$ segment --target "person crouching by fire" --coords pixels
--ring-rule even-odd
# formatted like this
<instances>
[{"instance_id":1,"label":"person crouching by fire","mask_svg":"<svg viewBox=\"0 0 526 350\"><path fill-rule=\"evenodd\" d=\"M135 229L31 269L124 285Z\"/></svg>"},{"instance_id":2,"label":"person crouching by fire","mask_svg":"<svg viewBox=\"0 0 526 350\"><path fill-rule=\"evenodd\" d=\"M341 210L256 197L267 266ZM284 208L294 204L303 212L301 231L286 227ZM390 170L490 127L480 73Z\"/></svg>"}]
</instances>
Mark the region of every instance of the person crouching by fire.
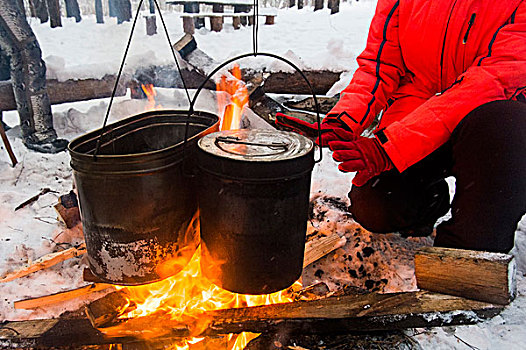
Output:
<instances>
[{"instance_id":1,"label":"person crouching by fire","mask_svg":"<svg viewBox=\"0 0 526 350\"><path fill-rule=\"evenodd\" d=\"M9 57L11 81L19 115L23 141L27 148L44 153L55 153L65 150L68 144L68 140L58 139L53 126L53 121L50 102L46 89L46 68L41 56L41 52L38 42L21 9L18 1L6 0L0 0L0 54Z\"/></svg>"},{"instance_id":2,"label":"person crouching by fire","mask_svg":"<svg viewBox=\"0 0 526 350\"><path fill-rule=\"evenodd\" d=\"M451 210L451 218L436 227L435 246L502 252L508 252L513 246L517 224L526 211L526 0L513 0L497 2L490 0L441 1L409 0L379 0L369 31L366 48L357 60L359 65L350 84L343 90L339 101L323 120L321 146L328 146L343 172L357 172L349 195L351 203L350 211L357 222L370 231L379 233L398 232L405 236L423 236L431 234L438 219ZM275 122L283 128L316 131L317 126L280 114ZM382 110L382 115L371 139L360 136ZM456 190L452 203L445 178L453 175L456 180Z\"/></svg>"}]
</instances>

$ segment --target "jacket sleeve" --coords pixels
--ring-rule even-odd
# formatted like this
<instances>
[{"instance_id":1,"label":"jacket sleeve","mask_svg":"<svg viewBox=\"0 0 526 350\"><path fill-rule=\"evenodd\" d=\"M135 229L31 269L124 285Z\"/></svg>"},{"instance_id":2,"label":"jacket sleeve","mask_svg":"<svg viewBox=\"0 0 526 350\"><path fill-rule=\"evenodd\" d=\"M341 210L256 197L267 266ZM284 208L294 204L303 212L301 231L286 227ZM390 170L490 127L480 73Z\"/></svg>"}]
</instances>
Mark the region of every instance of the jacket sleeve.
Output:
<instances>
[{"instance_id":1,"label":"jacket sleeve","mask_svg":"<svg viewBox=\"0 0 526 350\"><path fill-rule=\"evenodd\" d=\"M526 2L523 3L516 9L509 22L501 27L495 34L485 54L475 60L474 64L460 76L452 87L441 94L431 98L400 121L392 123L376 136L399 171L402 171L427 156L446 142L455 128L465 116L478 107L491 101L512 99L517 93L526 87Z\"/></svg>"},{"instance_id":2,"label":"jacket sleeve","mask_svg":"<svg viewBox=\"0 0 526 350\"><path fill-rule=\"evenodd\" d=\"M366 48L357 59L359 67L354 74L351 83L342 91L340 100L327 115L328 119L336 118L345 124L356 134L360 134L369 126L380 111L385 108L392 93L398 86L401 78L405 72L399 41L398 31L399 23L399 1L389 0L380 0L377 5L376 11L370 26Z\"/></svg>"}]
</instances>

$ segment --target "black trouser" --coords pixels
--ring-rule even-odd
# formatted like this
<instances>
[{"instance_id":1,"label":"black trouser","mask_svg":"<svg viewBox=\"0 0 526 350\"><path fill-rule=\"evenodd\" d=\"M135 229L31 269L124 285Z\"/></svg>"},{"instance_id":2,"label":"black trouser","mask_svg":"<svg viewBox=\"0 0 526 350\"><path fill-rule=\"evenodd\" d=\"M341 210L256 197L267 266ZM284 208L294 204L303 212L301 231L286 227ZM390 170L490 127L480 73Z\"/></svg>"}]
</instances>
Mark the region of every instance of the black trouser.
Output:
<instances>
[{"instance_id":1,"label":"black trouser","mask_svg":"<svg viewBox=\"0 0 526 350\"><path fill-rule=\"evenodd\" d=\"M350 209L356 221L372 232L384 233L402 231L434 222L449 209L448 187L444 179L449 176L456 177L456 189L454 198L451 204L452 218L438 226L434 246L503 252L508 252L513 246L517 223L526 212L526 103L514 101L497 101L483 105L468 114L454 130L449 141L435 152L402 173L390 171L370 180L367 184L361 187L354 186L349 194L351 205Z\"/></svg>"},{"instance_id":2,"label":"black trouser","mask_svg":"<svg viewBox=\"0 0 526 350\"><path fill-rule=\"evenodd\" d=\"M32 143L44 142L57 138L53 125L50 101L46 89L46 68L41 56L41 51L34 33L21 12L17 2L10 0L0 0L0 47L3 53L10 57L11 71L11 79L20 120L23 139Z\"/></svg>"}]
</instances>

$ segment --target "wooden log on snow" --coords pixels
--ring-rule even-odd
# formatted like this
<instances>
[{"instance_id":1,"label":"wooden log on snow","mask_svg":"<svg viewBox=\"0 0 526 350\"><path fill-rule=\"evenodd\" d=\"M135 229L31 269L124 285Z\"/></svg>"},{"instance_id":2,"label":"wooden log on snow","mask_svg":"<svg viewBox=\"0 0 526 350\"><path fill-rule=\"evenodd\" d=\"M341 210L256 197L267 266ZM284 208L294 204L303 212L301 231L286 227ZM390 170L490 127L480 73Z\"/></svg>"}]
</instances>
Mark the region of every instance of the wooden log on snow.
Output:
<instances>
[{"instance_id":1,"label":"wooden log on snow","mask_svg":"<svg viewBox=\"0 0 526 350\"><path fill-rule=\"evenodd\" d=\"M264 83L264 89L266 93L297 94L310 95L311 93L306 82L305 81L298 72L291 73L285 72L270 72ZM312 86L316 95L325 95L326 93L340 78L341 73L329 71L303 71ZM254 73L249 70L243 70L243 76L245 80L249 80Z\"/></svg>"},{"instance_id":2,"label":"wooden log on snow","mask_svg":"<svg viewBox=\"0 0 526 350\"><path fill-rule=\"evenodd\" d=\"M74 257L76 257L86 253L86 247L84 242L80 246L76 247L69 248L65 250L58 252L48 254L38 259L33 262L28 264L17 270L8 273L0 277L0 283L7 282L11 281L18 278L26 276L34 272L42 270Z\"/></svg>"},{"instance_id":3,"label":"wooden log on snow","mask_svg":"<svg viewBox=\"0 0 526 350\"><path fill-rule=\"evenodd\" d=\"M472 324L494 316L503 310L503 306L425 291L404 293L357 295L255 307L219 310L206 313L201 320L210 320L202 335L215 335L249 331L258 333L282 331L297 334L344 333L453 325ZM190 335L188 327L172 321L164 314L160 313L155 315L134 319L120 325L118 329L112 328L113 332L112 338L101 334L86 319L61 319L6 322L0 325L0 342L22 347L71 346L137 342L135 335L139 337L147 330L158 328L166 331L162 339L176 339Z\"/></svg>"},{"instance_id":4,"label":"wooden log on snow","mask_svg":"<svg viewBox=\"0 0 526 350\"><path fill-rule=\"evenodd\" d=\"M507 254L435 247L427 247L419 249L415 256L415 271L418 287L427 290L461 296L466 298L504 305L509 303L516 297L516 263L514 257Z\"/></svg>"},{"instance_id":5,"label":"wooden log on snow","mask_svg":"<svg viewBox=\"0 0 526 350\"><path fill-rule=\"evenodd\" d=\"M110 284L99 283L95 284L96 283L66 291L56 293L49 295L21 300L15 301L14 304L14 309L33 309L41 307L45 307L69 300L82 297L88 296L93 293L100 291L108 290L113 290L116 288Z\"/></svg>"},{"instance_id":6,"label":"wooden log on snow","mask_svg":"<svg viewBox=\"0 0 526 350\"><path fill-rule=\"evenodd\" d=\"M111 96L114 86L116 77L112 75L107 75L100 79L69 80L62 82L55 80L47 80L47 91L52 104L57 104L69 102L88 100L107 97ZM0 82L0 110L16 110L16 104L11 83L10 81ZM124 96L126 92L126 82L121 78L116 92L116 96Z\"/></svg>"}]
</instances>

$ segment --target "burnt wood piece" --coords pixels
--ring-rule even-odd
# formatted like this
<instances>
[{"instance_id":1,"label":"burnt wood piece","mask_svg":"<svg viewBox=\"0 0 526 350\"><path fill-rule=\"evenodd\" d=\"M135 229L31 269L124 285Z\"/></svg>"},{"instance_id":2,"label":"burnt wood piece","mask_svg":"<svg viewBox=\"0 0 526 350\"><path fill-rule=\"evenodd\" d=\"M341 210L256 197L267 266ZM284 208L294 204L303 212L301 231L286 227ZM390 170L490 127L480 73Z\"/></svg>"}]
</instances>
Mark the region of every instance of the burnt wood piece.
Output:
<instances>
[{"instance_id":1,"label":"burnt wood piece","mask_svg":"<svg viewBox=\"0 0 526 350\"><path fill-rule=\"evenodd\" d=\"M324 5L324 0L314 0L314 11L320 10L323 9Z\"/></svg>"},{"instance_id":2,"label":"burnt wood piece","mask_svg":"<svg viewBox=\"0 0 526 350\"><path fill-rule=\"evenodd\" d=\"M99 284L91 284L81 287L44 296L15 301L14 306L15 309L32 309L56 304L65 301L77 298L84 297L96 292L105 290L109 290L114 289L114 285L101 283Z\"/></svg>"},{"instance_id":3,"label":"burnt wood piece","mask_svg":"<svg viewBox=\"0 0 526 350\"><path fill-rule=\"evenodd\" d=\"M114 86L116 77L112 75L107 75L100 79L69 80L62 82L55 80L46 80L47 91L52 104L88 100L106 97L110 97ZM0 82L0 110L16 110L16 105L12 85L10 81ZM126 83L121 79L118 88L116 92L116 96L123 96L126 92Z\"/></svg>"},{"instance_id":4,"label":"burnt wood piece","mask_svg":"<svg viewBox=\"0 0 526 350\"><path fill-rule=\"evenodd\" d=\"M77 197L73 190L67 194L59 197L59 202L53 206L58 215L59 220L68 228L72 228L77 225L80 221L80 214L78 202Z\"/></svg>"},{"instance_id":5,"label":"burnt wood piece","mask_svg":"<svg viewBox=\"0 0 526 350\"><path fill-rule=\"evenodd\" d=\"M280 331L298 334L342 333L453 325L474 323L494 316L503 310L503 306L490 304L452 296L423 291L405 293L383 294L370 294L328 298L324 299L246 308L218 310L205 314L210 321L204 333L209 336L250 331L260 333L270 331ZM9 344L15 347L41 347L106 344L111 343L127 343L139 341L133 335L141 335L145 329L159 328L165 331L165 336L159 340L170 338L175 339L188 336L188 329L170 320L166 315L159 314L128 321L120 327L121 334L114 330L113 337L109 337L94 329L87 319L60 319L7 322L0 324L0 342Z\"/></svg>"},{"instance_id":6,"label":"burnt wood piece","mask_svg":"<svg viewBox=\"0 0 526 350\"><path fill-rule=\"evenodd\" d=\"M313 97L309 97L299 101L289 102L285 102L284 105L290 108L304 110L314 112L316 112L316 108ZM320 109L320 114L327 114L336 104L340 98L339 93L337 96L331 97L316 96Z\"/></svg>"},{"instance_id":7,"label":"burnt wood piece","mask_svg":"<svg viewBox=\"0 0 526 350\"><path fill-rule=\"evenodd\" d=\"M136 307L135 303L130 301L127 294L123 289L109 294L85 306L85 312L94 327L103 327L116 322L117 317L124 313L133 311Z\"/></svg>"},{"instance_id":8,"label":"burnt wood piece","mask_svg":"<svg viewBox=\"0 0 526 350\"><path fill-rule=\"evenodd\" d=\"M148 16L144 16L146 24L146 34L149 36L155 35L157 32L156 16L154 15L146 15Z\"/></svg>"},{"instance_id":9,"label":"burnt wood piece","mask_svg":"<svg viewBox=\"0 0 526 350\"><path fill-rule=\"evenodd\" d=\"M433 247L426 247L418 250L415 256L415 271L418 287L422 289L466 297L471 299L505 305L510 303L516 296L516 263L514 257L507 254L483 252L467 250Z\"/></svg>"},{"instance_id":10,"label":"burnt wood piece","mask_svg":"<svg viewBox=\"0 0 526 350\"><path fill-rule=\"evenodd\" d=\"M311 95L311 92L306 82L298 72L291 73L283 72L268 72L270 73L263 86L266 93L299 94ZM329 71L303 71L313 88L316 95L324 95L340 78L341 73ZM245 80L249 80L251 78L250 71L243 71Z\"/></svg>"},{"instance_id":11,"label":"burnt wood piece","mask_svg":"<svg viewBox=\"0 0 526 350\"><path fill-rule=\"evenodd\" d=\"M62 26L61 20L60 5L59 0L47 0L47 4L50 21L51 28L60 27Z\"/></svg>"},{"instance_id":12,"label":"burnt wood piece","mask_svg":"<svg viewBox=\"0 0 526 350\"><path fill-rule=\"evenodd\" d=\"M102 4L102 0L95 0L95 7L96 19L96 23L100 24L104 23L103 10Z\"/></svg>"},{"instance_id":13,"label":"burnt wood piece","mask_svg":"<svg viewBox=\"0 0 526 350\"><path fill-rule=\"evenodd\" d=\"M36 201L43 195L47 193L54 192L49 188L43 188L39 193L26 200L17 206L14 210L15 211L19 210Z\"/></svg>"},{"instance_id":14,"label":"burnt wood piece","mask_svg":"<svg viewBox=\"0 0 526 350\"><path fill-rule=\"evenodd\" d=\"M12 167L15 167L18 162L16 157L13 151L4 129L3 123L1 122L2 118L2 112L0 109L0 135L2 139L3 143L10 158L12 165Z\"/></svg>"},{"instance_id":15,"label":"burnt wood piece","mask_svg":"<svg viewBox=\"0 0 526 350\"><path fill-rule=\"evenodd\" d=\"M271 125L274 125L275 121L275 116L278 112L282 113L286 112L282 105L267 95L264 90L263 86L259 86L249 95L249 108L256 114L261 118Z\"/></svg>"}]
</instances>

